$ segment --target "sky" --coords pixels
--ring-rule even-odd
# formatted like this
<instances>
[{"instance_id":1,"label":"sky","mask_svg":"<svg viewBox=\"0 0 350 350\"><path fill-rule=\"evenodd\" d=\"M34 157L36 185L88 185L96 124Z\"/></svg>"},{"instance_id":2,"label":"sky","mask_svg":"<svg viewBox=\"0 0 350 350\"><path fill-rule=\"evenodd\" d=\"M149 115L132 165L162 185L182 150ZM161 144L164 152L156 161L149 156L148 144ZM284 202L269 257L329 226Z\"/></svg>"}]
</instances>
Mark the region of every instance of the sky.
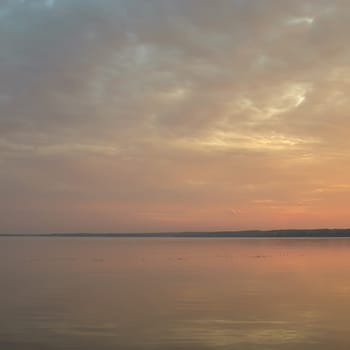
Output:
<instances>
[{"instance_id":1,"label":"sky","mask_svg":"<svg viewBox=\"0 0 350 350\"><path fill-rule=\"evenodd\" d=\"M0 0L0 233L89 232L144 232L339 227L350 227L350 103L349 99L350 77L350 2L345 0L24 0Z\"/></svg>"}]
</instances>

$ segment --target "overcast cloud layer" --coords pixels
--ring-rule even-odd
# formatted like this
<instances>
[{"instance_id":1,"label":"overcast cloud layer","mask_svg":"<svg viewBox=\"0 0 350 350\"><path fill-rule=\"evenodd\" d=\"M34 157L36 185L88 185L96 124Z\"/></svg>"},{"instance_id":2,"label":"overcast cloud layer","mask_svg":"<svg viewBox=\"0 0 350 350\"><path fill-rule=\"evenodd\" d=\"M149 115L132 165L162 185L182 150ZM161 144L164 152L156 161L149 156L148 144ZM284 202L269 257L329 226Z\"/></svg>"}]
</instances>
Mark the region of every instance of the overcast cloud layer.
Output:
<instances>
[{"instance_id":1,"label":"overcast cloud layer","mask_svg":"<svg viewBox=\"0 0 350 350\"><path fill-rule=\"evenodd\" d=\"M345 0L99 0L1 0L0 9L0 232L113 232L203 230L298 227L349 227L350 183L350 104L349 100L350 76L350 2Z\"/></svg>"}]
</instances>

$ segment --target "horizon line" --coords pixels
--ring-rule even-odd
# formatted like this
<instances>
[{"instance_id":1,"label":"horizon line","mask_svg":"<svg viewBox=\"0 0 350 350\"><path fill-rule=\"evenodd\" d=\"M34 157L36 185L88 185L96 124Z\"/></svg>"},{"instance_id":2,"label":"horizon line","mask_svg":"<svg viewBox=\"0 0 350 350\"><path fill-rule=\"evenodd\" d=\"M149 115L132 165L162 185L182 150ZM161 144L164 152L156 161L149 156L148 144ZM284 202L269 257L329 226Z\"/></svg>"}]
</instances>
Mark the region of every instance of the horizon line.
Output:
<instances>
[{"instance_id":1,"label":"horizon line","mask_svg":"<svg viewBox=\"0 0 350 350\"><path fill-rule=\"evenodd\" d=\"M133 233L129 232L112 232L108 233L104 232L70 232L66 233L62 232L40 233L0 233L0 237L68 237L76 237L87 238L91 237L98 238L98 237L105 238L170 238L243 238L260 238L298 237L350 237L350 228L317 228L313 229L278 229L266 230L262 229L248 230L230 230L208 231L182 231L148 232L137 232Z\"/></svg>"}]
</instances>

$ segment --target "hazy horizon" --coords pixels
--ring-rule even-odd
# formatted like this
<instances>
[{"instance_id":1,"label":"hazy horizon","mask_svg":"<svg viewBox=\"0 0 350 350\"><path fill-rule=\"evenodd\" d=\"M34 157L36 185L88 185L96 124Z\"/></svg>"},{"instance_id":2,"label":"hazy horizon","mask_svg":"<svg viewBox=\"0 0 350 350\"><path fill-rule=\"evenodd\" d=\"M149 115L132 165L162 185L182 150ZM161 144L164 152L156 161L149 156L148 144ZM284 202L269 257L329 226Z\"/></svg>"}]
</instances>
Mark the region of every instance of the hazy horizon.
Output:
<instances>
[{"instance_id":1,"label":"hazy horizon","mask_svg":"<svg viewBox=\"0 0 350 350\"><path fill-rule=\"evenodd\" d=\"M110 237L113 238L126 238L131 237L148 238L187 238L240 238L296 238L350 238L350 228L314 228L312 229L284 229L262 230L236 230L214 231L156 231L142 232L138 231L132 232L65 232L53 232L37 233L33 232L19 233L0 233L0 237L56 237L75 237L79 238L90 237L99 238L97 237L106 238Z\"/></svg>"}]
</instances>

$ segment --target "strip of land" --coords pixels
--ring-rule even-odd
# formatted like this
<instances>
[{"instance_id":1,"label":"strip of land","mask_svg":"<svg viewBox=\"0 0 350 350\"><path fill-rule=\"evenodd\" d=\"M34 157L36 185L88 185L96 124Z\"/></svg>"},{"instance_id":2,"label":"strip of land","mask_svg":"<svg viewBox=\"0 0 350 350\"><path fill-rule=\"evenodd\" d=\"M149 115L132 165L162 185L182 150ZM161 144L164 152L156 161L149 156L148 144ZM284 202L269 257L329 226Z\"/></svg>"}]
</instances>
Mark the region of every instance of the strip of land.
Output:
<instances>
[{"instance_id":1,"label":"strip of land","mask_svg":"<svg viewBox=\"0 0 350 350\"><path fill-rule=\"evenodd\" d=\"M323 238L350 237L350 229L291 229L287 230L271 230L267 231L259 230L235 231L198 232L168 232L146 233L64 233L24 234L0 234L0 237L58 237L67 238L71 237L82 238L286 238L290 237L301 238L307 238L318 237Z\"/></svg>"}]
</instances>

